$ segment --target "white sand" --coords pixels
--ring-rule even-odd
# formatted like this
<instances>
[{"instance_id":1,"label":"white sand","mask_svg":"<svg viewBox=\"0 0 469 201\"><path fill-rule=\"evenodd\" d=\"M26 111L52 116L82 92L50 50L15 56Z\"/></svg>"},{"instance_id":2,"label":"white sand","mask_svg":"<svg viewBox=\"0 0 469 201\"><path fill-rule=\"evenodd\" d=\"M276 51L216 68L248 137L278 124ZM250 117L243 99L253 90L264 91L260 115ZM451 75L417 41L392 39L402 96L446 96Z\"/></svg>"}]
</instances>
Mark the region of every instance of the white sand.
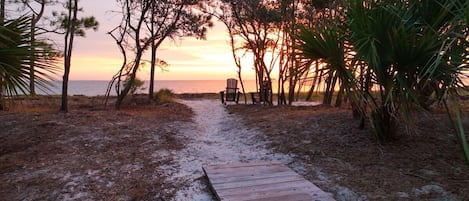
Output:
<instances>
[{"instance_id":1,"label":"white sand","mask_svg":"<svg viewBox=\"0 0 469 201\"><path fill-rule=\"evenodd\" d=\"M228 114L223 105L217 100L181 100L181 103L188 105L195 113L194 120L195 124L183 126L181 133L189 139L186 148L174 154L175 159L178 163L179 167L166 167L166 169L171 176L171 180L179 182L184 182L188 185L178 191L175 200L180 201L190 200L199 201L209 201L214 200L211 193L202 179L204 176L202 168L203 165L214 164L259 161L269 161L276 160L281 162L287 164L292 162L292 157L281 154L274 154L265 148L264 144L255 140L254 136L258 131L243 127L237 116Z\"/></svg>"}]
</instances>

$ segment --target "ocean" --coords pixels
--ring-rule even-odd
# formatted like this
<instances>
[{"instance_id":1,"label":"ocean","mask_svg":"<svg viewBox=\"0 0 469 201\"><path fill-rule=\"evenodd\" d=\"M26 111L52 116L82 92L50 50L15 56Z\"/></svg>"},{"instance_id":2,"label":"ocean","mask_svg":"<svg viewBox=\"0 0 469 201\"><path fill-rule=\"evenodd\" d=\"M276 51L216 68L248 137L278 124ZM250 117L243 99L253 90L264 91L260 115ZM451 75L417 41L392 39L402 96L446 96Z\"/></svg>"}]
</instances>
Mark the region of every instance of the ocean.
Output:
<instances>
[{"instance_id":1,"label":"ocean","mask_svg":"<svg viewBox=\"0 0 469 201\"><path fill-rule=\"evenodd\" d=\"M226 86L226 80L156 80L154 86L155 87L154 91L157 91L161 89L169 89L178 94L183 93L218 93L223 90ZM69 81L68 92L69 95L79 95L92 96L105 95L107 87L109 81L101 80L73 80ZM53 87L50 92L38 92L38 94L60 95L62 88L61 81L55 81ZM256 89L254 80L248 80L244 82L246 92L250 92ZM149 80L144 83L143 90L140 90L136 93L148 93ZM116 95L114 86L111 91L111 95ZM276 83L273 83L273 87L277 87ZM238 87L241 88L240 84L238 82Z\"/></svg>"}]
</instances>

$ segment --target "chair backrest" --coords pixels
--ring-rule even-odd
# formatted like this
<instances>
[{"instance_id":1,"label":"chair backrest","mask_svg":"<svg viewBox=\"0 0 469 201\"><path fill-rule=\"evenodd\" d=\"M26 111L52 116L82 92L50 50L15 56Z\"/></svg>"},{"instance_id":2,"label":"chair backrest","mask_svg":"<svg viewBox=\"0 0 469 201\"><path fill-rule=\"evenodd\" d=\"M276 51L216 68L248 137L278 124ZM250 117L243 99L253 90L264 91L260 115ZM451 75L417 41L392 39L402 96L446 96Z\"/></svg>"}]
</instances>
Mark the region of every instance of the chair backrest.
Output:
<instances>
[{"instance_id":1,"label":"chair backrest","mask_svg":"<svg viewBox=\"0 0 469 201\"><path fill-rule=\"evenodd\" d=\"M236 93L238 88L237 87L237 79L232 78L228 78L230 79L227 79L227 82L226 93Z\"/></svg>"}]
</instances>

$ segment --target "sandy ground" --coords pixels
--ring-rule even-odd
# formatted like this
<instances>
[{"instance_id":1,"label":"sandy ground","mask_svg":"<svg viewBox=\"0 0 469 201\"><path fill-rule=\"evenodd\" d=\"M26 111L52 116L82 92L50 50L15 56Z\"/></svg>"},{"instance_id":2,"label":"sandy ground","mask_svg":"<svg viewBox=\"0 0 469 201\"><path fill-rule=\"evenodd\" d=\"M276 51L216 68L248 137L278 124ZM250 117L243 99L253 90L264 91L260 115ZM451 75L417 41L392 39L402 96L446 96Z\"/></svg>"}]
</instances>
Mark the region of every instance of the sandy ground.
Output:
<instances>
[{"instance_id":1,"label":"sandy ground","mask_svg":"<svg viewBox=\"0 0 469 201\"><path fill-rule=\"evenodd\" d=\"M399 127L398 132L398 138L393 141L381 144L376 142L368 123L365 129L358 129L358 121L353 119L351 111L346 108L342 109L319 106L315 107L278 107L243 105L234 105L227 108L232 113L238 115L244 126L260 130L257 140L265 142L272 151L291 155L294 161L301 162L305 168L300 174L317 185L322 189L333 194L337 200L430 200L437 201L460 200L469 200L469 169L463 156L460 144L445 113L437 109L431 114L417 113L413 114L411 127ZM469 118L464 116L464 127L469 129ZM464 109L465 114L469 111Z\"/></svg>"},{"instance_id":2,"label":"sandy ground","mask_svg":"<svg viewBox=\"0 0 469 201\"><path fill-rule=\"evenodd\" d=\"M241 124L236 116L228 114L225 108L216 100L185 100L180 102L190 107L195 113L194 120L194 124L187 125L182 128L181 132L187 143L185 148L174 153L176 162L174 167L169 167L171 174L171 180L180 181L186 181L184 188L178 191L174 200L186 200L207 201L214 200L212 193L208 190L207 183L202 170L202 165L260 161L269 161L276 160L286 164L292 163L292 158L283 154L274 154L270 150L266 149L264 144L253 138L260 133L256 130L247 128Z\"/></svg>"},{"instance_id":3,"label":"sandy ground","mask_svg":"<svg viewBox=\"0 0 469 201\"><path fill-rule=\"evenodd\" d=\"M100 106L101 101L94 98L78 97L70 98L71 111L67 114L57 113L58 99L54 98L43 98L36 100L21 101L16 110L0 112L0 200L10 201L15 200L167 200L173 197L176 190L180 187L179 183L167 180L167 173L160 167L174 164L170 152L184 147L183 141L178 138L176 131L179 126L191 121L192 114L189 108L181 104L170 103L156 106L124 108L119 111L104 109Z\"/></svg>"},{"instance_id":4,"label":"sandy ground","mask_svg":"<svg viewBox=\"0 0 469 201\"><path fill-rule=\"evenodd\" d=\"M416 119L415 126L419 132L402 135L399 141L378 145L368 129L359 130L348 109L304 106L294 107L272 107L260 105L222 105L218 100L194 98L161 105L157 105L135 102L119 111L102 108L100 99L93 97L71 97L71 111L67 114L57 113L58 99L47 97L42 99L21 101L17 110L0 112L0 201L21 200L140 200L209 201L214 200L202 171L202 165L223 163L278 160L333 195L338 200L348 201L367 200L469 200L469 169L463 160L460 147L443 114ZM469 126L469 119L464 120Z\"/></svg>"},{"instance_id":5,"label":"sandy ground","mask_svg":"<svg viewBox=\"0 0 469 201\"><path fill-rule=\"evenodd\" d=\"M206 201L216 200L207 185L202 169L202 165L226 163L275 160L290 165L298 170L302 169L301 163L296 164L290 156L272 152L266 148L266 144L254 138L261 134L258 130L243 126L238 116L229 114L225 106L215 99L203 99L181 100L175 103L153 106L139 106L133 103L119 111L95 106L99 101L94 98L74 97L71 101L71 111L65 115L54 110L58 107L58 100L53 98L22 101L15 110L0 113L0 200L162 200L189 201L193 200Z\"/></svg>"}]
</instances>

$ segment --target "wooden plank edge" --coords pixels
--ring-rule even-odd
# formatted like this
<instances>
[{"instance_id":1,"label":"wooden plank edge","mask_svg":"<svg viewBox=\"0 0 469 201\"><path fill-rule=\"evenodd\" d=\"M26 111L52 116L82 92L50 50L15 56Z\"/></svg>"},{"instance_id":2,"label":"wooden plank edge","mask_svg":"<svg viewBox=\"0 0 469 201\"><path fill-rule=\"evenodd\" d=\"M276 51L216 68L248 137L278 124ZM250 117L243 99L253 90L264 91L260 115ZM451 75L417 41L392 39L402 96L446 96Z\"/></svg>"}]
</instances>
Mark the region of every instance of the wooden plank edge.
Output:
<instances>
[{"instance_id":1,"label":"wooden plank edge","mask_svg":"<svg viewBox=\"0 0 469 201\"><path fill-rule=\"evenodd\" d=\"M286 177L278 180L268 179L262 180L258 180L255 182L237 182L222 184L218 184L214 185L214 188L217 190L231 189L235 188L246 187L250 187L264 185L274 183L285 183L301 181L305 180L301 177Z\"/></svg>"},{"instance_id":2,"label":"wooden plank edge","mask_svg":"<svg viewBox=\"0 0 469 201\"><path fill-rule=\"evenodd\" d=\"M269 166L246 167L242 169L222 169L214 170L207 168L205 168L206 171L210 178L217 178L236 177L243 176L256 175L269 174L277 172L288 172L293 171L289 168L284 166L278 165L273 165Z\"/></svg>"},{"instance_id":3,"label":"wooden plank edge","mask_svg":"<svg viewBox=\"0 0 469 201\"><path fill-rule=\"evenodd\" d=\"M204 173L207 178L209 185L210 191L215 195L217 199L221 201L221 199L214 187L214 186L210 180L210 179L207 173L205 168L204 167L203 165L202 168L202 169Z\"/></svg>"},{"instance_id":4,"label":"wooden plank edge","mask_svg":"<svg viewBox=\"0 0 469 201\"><path fill-rule=\"evenodd\" d=\"M259 161L255 162L239 163L229 163L217 164L207 165L206 168L212 169L216 170L214 169L234 168L248 167L255 166L274 165L278 165L278 164L282 165L283 164L278 161Z\"/></svg>"},{"instance_id":5,"label":"wooden plank edge","mask_svg":"<svg viewBox=\"0 0 469 201\"><path fill-rule=\"evenodd\" d=\"M283 171L281 172L277 172L269 174L254 174L242 176L234 176L236 177L231 176L221 177L210 177L212 181L213 184L228 183L244 181L248 181L255 180L280 177L291 176L297 176L298 174L292 171Z\"/></svg>"},{"instance_id":6,"label":"wooden plank edge","mask_svg":"<svg viewBox=\"0 0 469 201\"><path fill-rule=\"evenodd\" d=\"M251 187L243 187L231 189L226 189L219 191L218 192L220 196L232 196L240 194L264 194L267 192L287 191L306 192L312 193L310 194L314 196L321 194L322 192L315 189L311 189L311 185L301 181L297 181L295 182L289 182L288 186L284 184L286 183L278 183L268 184Z\"/></svg>"}]
</instances>

